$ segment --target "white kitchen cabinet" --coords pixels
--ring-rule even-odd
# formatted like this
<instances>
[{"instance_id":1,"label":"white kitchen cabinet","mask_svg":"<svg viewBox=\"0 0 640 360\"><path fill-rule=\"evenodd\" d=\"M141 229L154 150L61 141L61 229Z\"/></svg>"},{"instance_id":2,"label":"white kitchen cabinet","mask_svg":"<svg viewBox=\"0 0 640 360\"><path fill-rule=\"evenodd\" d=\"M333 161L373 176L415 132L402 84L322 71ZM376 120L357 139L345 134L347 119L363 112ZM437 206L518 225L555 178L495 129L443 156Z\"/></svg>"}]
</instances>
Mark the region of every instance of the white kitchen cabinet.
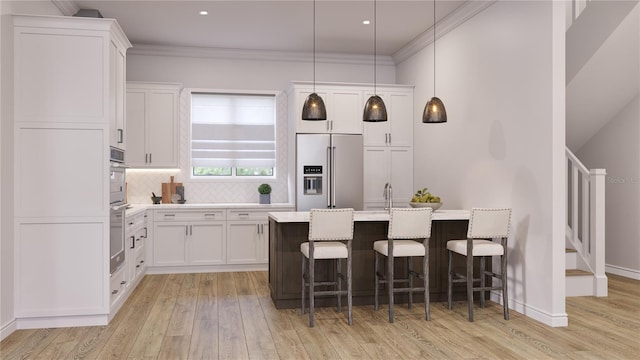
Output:
<instances>
[{"instance_id":1,"label":"white kitchen cabinet","mask_svg":"<svg viewBox=\"0 0 640 360\"><path fill-rule=\"evenodd\" d=\"M363 122L364 146L413 146L413 87L379 87L376 92L383 100L387 109L388 121L384 122ZM374 93L369 89L365 94L362 107L368 98Z\"/></svg>"},{"instance_id":2,"label":"white kitchen cabinet","mask_svg":"<svg viewBox=\"0 0 640 360\"><path fill-rule=\"evenodd\" d=\"M110 77L110 104L112 108L110 112L110 128L109 132L110 138L110 145L124 150L126 146L125 121L125 102L126 64L126 48L120 46L118 42L112 40L110 43L110 72L116 75Z\"/></svg>"},{"instance_id":3,"label":"white kitchen cabinet","mask_svg":"<svg viewBox=\"0 0 640 360\"><path fill-rule=\"evenodd\" d=\"M329 133L352 134L362 134L363 92L360 87L351 85L329 84L316 84L315 89L317 94L322 97L326 107L327 113L327 120L323 121L306 121L301 118L302 110L305 100L309 94L313 93L313 84L307 83L293 82L288 91L289 105L289 117L290 123L296 124L295 133Z\"/></svg>"},{"instance_id":4,"label":"white kitchen cabinet","mask_svg":"<svg viewBox=\"0 0 640 360\"><path fill-rule=\"evenodd\" d=\"M133 290L141 280L146 270L145 253L146 251L145 246L148 234L147 221L147 215L145 211L126 216L125 245L126 250L125 263L129 270L129 281Z\"/></svg>"},{"instance_id":5,"label":"white kitchen cabinet","mask_svg":"<svg viewBox=\"0 0 640 360\"><path fill-rule=\"evenodd\" d=\"M365 173L364 182L364 197L365 207L371 209L385 206L384 194L385 183L390 183L392 187L392 197L395 207L407 207L413 194L413 152L411 147L390 147L382 146L380 147L365 147L364 154L364 169Z\"/></svg>"},{"instance_id":6,"label":"white kitchen cabinet","mask_svg":"<svg viewBox=\"0 0 640 360\"><path fill-rule=\"evenodd\" d=\"M181 85L177 84L143 83L139 82L128 82L126 93L126 126L127 134L126 139L127 145L126 162L128 166L135 167L174 168L178 166L179 133L179 101Z\"/></svg>"},{"instance_id":7,"label":"white kitchen cabinet","mask_svg":"<svg viewBox=\"0 0 640 360\"><path fill-rule=\"evenodd\" d=\"M227 264L261 264L268 263L268 222L265 220L261 221L256 220L252 221L228 221L227 226L228 231L227 254Z\"/></svg>"},{"instance_id":8,"label":"white kitchen cabinet","mask_svg":"<svg viewBox=\"0 0 640 360\"><path fill-rule=\"evenodd\" d=\"M126 51L131 45L115 20L77 17L13 15L12 19L13 29L13 134L14 178L13 207L15 230L15 324L19 328L104 325L110 320L111 288L126 280L109 277L109 145L118 146L116 129L124 127L124 88ZM128 275L125 268L114 277Z\"/></svg>"},{"instance_id":9,"label":"white kitchen cabinet","mask_svg":"<svg viewBox=\"0 0 640 360\"><path fill-rule=\"evenodd\" d=\"M153 261L152 265L157 267L168 266L209 265L226 264L226 224L224 217L225 213L223 208L222 210L186 211L156 211L152 245Z\"/></svg>"}]
</instances>

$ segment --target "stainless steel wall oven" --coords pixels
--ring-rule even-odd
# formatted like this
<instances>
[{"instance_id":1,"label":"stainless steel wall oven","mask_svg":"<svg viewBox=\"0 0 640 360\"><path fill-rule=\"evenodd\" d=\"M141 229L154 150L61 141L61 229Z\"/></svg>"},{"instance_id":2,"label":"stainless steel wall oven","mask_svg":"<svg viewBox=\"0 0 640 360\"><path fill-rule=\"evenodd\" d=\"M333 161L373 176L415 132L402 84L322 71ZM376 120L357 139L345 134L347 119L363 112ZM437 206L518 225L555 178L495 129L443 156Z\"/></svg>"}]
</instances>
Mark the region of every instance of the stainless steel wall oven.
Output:
<instances>
[{"instance_id":1,"label":"stainless steel wall oven","mask_svg":"<svg viewBox=\"0 0 640 360\"><path fill-rule=\"evenodd\" d=\"M112 274L124 263L125 257L125 212L127 205L125 201L126 168L124 165L124 150L111 147L110 166L110 273Z\"/></svg>"}]
</instances>

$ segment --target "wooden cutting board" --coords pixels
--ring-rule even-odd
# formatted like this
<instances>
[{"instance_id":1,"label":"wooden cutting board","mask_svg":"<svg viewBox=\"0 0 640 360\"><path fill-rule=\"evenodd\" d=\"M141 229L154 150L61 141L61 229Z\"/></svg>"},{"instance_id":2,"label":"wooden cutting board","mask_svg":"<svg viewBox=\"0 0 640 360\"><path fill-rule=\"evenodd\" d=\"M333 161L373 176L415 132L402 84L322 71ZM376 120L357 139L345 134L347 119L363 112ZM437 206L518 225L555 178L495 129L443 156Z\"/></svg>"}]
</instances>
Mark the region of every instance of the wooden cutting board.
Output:
<instances>
[{"instance_id":1,"label":"wooden cutting board","mask_svg":"<svg viewBox=\"0 0 640 360\"><path fill-rule=\"evenodd\" d=\"M176 187L178 186L182 186L184 185L180 182L174 182L174 176L170 176L170 182L168 183L162 183L162 203L172 203L171 199L174 193L175 195L176 192Z\"/></svg>"}]
</instances>

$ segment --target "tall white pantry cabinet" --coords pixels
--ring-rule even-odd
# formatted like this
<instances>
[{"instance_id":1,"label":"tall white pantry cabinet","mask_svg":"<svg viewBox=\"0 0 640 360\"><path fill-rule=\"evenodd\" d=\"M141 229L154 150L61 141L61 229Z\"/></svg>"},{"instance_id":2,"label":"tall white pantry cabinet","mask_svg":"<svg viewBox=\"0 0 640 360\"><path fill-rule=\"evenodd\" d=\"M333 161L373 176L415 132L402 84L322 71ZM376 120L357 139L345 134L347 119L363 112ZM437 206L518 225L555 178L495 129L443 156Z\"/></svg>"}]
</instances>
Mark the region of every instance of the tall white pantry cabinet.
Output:
<instances>
[{"instance_id":1,"label":"tall white pantry cabinet","mask_svg":"<svg viewBox=\"0 0 640 360\"><path fill-rule=\"evenodd\" d=\"M109 145L124 146L125 68L126 51L131 45L116 20L108 19L15 15L13 19L14 31L14 74L15 258L15 314L18 328L32 328L108 324L110 312L109 271Z\"/></svg>"}]
</instances>

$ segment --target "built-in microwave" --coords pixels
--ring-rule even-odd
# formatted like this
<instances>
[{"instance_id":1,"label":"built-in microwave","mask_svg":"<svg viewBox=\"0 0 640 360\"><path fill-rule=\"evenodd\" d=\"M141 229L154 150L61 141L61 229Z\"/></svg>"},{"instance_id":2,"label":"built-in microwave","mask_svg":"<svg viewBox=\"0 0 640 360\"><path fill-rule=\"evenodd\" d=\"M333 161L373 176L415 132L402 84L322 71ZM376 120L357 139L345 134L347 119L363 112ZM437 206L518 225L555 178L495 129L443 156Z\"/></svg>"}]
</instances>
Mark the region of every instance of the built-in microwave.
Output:
<instances>
[{"instance_id":1,"label":"built-in microwave","mask_svg":"<svg viewBox=\"0 0 640 360\"><path fill-rule=\"evenodd\" d=\"M124 150L112 147L111 146L110 177L110 204L118 204L126 202L125 201L126 167L124 165Z\"/></svg>"}]
</instances>

